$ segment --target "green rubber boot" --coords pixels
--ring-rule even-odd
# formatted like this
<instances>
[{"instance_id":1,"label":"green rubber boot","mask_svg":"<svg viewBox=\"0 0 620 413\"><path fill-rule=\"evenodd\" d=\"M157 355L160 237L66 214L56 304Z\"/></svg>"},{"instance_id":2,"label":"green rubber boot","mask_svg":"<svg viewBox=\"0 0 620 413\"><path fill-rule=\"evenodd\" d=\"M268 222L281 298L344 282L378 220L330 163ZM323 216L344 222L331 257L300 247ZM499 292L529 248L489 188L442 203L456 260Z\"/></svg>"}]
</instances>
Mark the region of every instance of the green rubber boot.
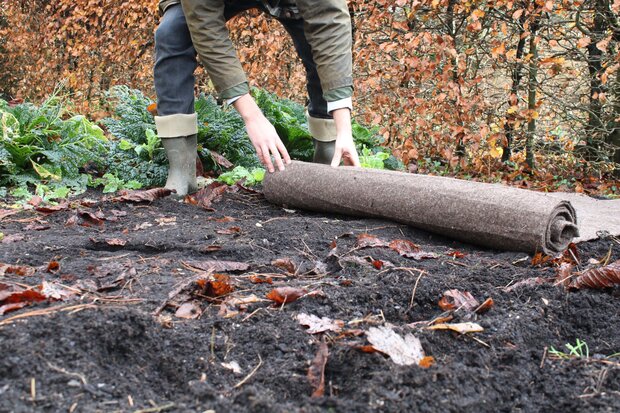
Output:
<instances>
[{"instance_id":1,"label":"green rubber boot","mask_svg":"<svg viewBox=\"0 0 620 413\"><path fill-rule=\"evenodd\" d=\"M331 164L335 151L335 143L337 135L335 123L334 119L326 119L313 117L306 113L309 130L313 138L314 150L313 162L323 164Z\"/></svg>"},{"instance_id":2,"label":"green rubber boot","mask_svg":"<svg viewBox=\"0 0 620 413\"><path fill-rule=\"evenodd\" d=\"M313 162L323 164L331 164L335 151L335 141L324 142L313 139L314 149Z\"/></svg>"},{"instance_id":3,"label":"green rubber boot","mask_svg":"<svg viewBox=\"0 0 620 413\"><path fill-rule=\"evenodd\" d=\"M169 164L168 176L165 187L176 191L176 197L182 197L197 191L196 169L197 147L197 130L196 115L181 115L156 116L155 119L158 133L167 156Z\"/></svg>"}]
</instances>

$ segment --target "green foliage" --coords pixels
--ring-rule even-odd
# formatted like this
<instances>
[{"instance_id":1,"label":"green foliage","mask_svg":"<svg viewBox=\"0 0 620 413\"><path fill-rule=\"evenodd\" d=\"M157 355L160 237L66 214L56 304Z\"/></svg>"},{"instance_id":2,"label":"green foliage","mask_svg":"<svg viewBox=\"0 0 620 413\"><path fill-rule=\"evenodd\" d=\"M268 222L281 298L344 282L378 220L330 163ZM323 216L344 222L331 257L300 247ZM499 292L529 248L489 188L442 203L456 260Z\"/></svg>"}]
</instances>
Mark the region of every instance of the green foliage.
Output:
<instances>
[{"instance_id":1,"label":"green foliage","mask_svg":"<svg viewBox=\"0 0 620 413\"><path fill-rule=\"evenodd\" d=\"M244 122L235 110L231 107L221 107L212 96L201 95L195 102L195 109L198 120L198 134L199 152L206 167L217 171L219 167L212 159L208 150L212 150L222 155L234 164L249 167L255 167L261 165L246 132Z\"/></svg>"},{"instance_id":2,"label":"green foliage","mask_svg":"<svg viewBox=\"0 0 620 413\"><path fill-rule=\"evenodd\" d=\"M365 168L378 169L385 169L385 165L384 162L391 157L389 153L378 150L374 153L369 149L363 146L359 157L361 166Z\"/></svg>"},{"instance_id":3,"label":"green foliage","mask_svg":"<svg viewBox=\"0 0 620 413\"><path fill-rule=\"evenodd\" d=\"M253 89L252 94L258 105L268 120L272 123L283 143L287 149L291 158L306 161L311 161L313 154L313 148L312 137L308 131L308 127L305 113L305 109L302 105L286 99L282 99L261 89Z\"/></svg>"},{"instance_id":4,"label":"green foliage","mask_svg":"<svg viewBox=\"0 0 620 413\"><path fill-rule=\"evenodd\" d=\"M244 185L253 186L263 181L265 174L265 169L261 168L254 168L250 170L242 166L236 166L233 170L224 173L219 176L217 180L225 183L229 185L232 185L241 180L245 178Z\"/></svg>"},{"instance_id":5,"label":"green foliage","mask_svg":"<svg viewBox=\"0 0 620 413\"><path fill-rule=\"evenodd\" d=\"M146 109L154 102L139 90L131 89L126 86L113 86L105 95L114 115L114 118L107 118L101 121L113 136L119 139L124 139L132 142L137 145L146 143L146 130L156 131L153 115Z\"/></svg>"},{"instance_id":6,"label":"green foliage","mask_svg":"<svg viewBox=\"0 0 620 413\"><path fill-rule=\"evenodd\" d=\"M0 100L0 187L6 187L21 188L17 193L27 198L28 185L35 185L37 194L45 198L57 198L65 196L72 192L80 192L84 190L87 177L81 169L88 164L101 164L104 156L107 141L101 129L81 115L72 116L66 109L64 100L55 94L38 107L30 103L24 103L12 107Z\"/></svg>"},{"instance_id":7,"label":"green foliage","mask_svg":"<svg viewBox=\"0 0 620 413\"><path fill-rule=\"evenodd\" d=\"M142 184L135 180L128 181L126 182L111 173L106 173L100 178L93 179L90 185L96 187L102 185L104 186L103 193L111 193L116 192L123 189L138 189L142 188Z\"/></svg>"},{"instance_id":8,"label":"green foliage","mask_svg":"<svg viewBox=\"0 0 620 413\"><path fill-rule=\"evenodd\" d=\"M553 347L550 348L549 353L553 356L563 359L574 358L589 358L589 348L586 342L581 340L577 337L575 346L569 343L566 343L565 346L569 352L568 353L558 350Z\"/></svg>"}]
</instances>

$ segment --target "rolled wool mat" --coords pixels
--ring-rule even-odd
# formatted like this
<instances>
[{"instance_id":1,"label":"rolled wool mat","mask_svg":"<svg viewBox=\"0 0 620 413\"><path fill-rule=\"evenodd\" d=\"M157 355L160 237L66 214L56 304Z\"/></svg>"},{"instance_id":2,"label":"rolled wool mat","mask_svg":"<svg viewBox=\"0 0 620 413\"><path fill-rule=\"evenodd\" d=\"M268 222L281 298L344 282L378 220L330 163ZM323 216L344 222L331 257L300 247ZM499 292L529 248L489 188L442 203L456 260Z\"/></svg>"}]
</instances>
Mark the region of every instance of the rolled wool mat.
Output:
<instances>
[{"instance_id":1,"label":"rolled wool mat","mask_svg":"<svg viewBox=\"0 0 620 413\"><path fill-rule=\"evenodd\" d=\"M333 168L329 166L295 161L282 172L267 173L264 182L264 194L269 202L295 208L365 217L385 218L466 242L498 249L531 252L542 251L550 256L565 250L573 238L578 236L576 213L570 202L556 199L545 194L510 187L498 184L489 184L442 177L420 175L400 172L349 167Z\"/></svg>"}]
</instances>

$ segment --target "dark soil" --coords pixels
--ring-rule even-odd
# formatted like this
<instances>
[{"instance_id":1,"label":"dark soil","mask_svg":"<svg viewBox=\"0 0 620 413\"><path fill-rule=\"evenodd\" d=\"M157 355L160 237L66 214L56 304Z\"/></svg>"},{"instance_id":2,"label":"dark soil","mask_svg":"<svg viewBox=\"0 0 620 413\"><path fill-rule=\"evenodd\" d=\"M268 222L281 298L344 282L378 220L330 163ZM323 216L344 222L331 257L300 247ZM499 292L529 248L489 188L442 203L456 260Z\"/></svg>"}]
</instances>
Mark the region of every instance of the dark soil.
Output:
<instances>
[{"instance_id":1,"label":"dark soil","mask_svg":"<svg viewBox=\"0 0 620 413\"><path fill-rule=\"evenodd\" d=\"M620 351L619 289L567 291L550 283L521 287L507 293L504 287L530 277L554 277L556 269L552 265L533 266L527 254L480 249L390 222L289 211L269 204L257 194L228 192L212 212L165 198L146 205L106 202L81 210L101 211L106 218L114 217L112 210L128 212L99 226L65 225L75 209L47 214L27 210L0 220L0 230L9 242L0 243L0 262L40 267L33 276L0 275L0 284L35 286L45 280L77 288L74 298L41 302L0 316L0 412L176 411L181 412L288 412L303 411L370 412L620 412L620 357L607 357ZM234 296L243 297L254 294L262 298L273 288L284 285L323 291L279 307L266 302L250 304L236 316L223 318L218 301L203 295L193 295L203 311L198 319L176 318L173 304L164 308L158 317L152 314L176 287L197 273L182 264L188 260L217 260L247 262L249 270L228 273L235 287ZM369 344L364 335L308 334L294 317L301 312L351 322L345 328L364 330L388 323L400 334L414 333L436 363L428 368L397 365L384 354L361 352L360 347ZM468 291L481 302L490 296L496 304L481 316L457 310L453 321L475 321L484 327L484 332L461 335L454 332L427 330L426 323L444 312L437 303L448 288ZM355 249L357 234L369 233L387 240L408 239L439 258L415 261L387 248ZM325 397L311 398L313 388L306 375L322 339L330 345L325 373ZM611 250L611 260L620 259L620 244L610 239L578 245L580 263L602 258ZM561 360L545 351L552 347L566 351L565 344L575 344L577 338L588 343L590 356ZM342 258L358 256L392 263L397 269L347 261ZM298 266L294 275L270 263L278 258L290 258ZM273 284L250 282L251 273L272 273ZM55 273L46 271L49 261L59 261L61 270ZM335 239L342 266L329 253ZM235 361L241 366L239 374L221 364ZM238 226L240 231L227 236L216 231ZM112 237L127 241L123 247L107 244ZM445 254L454 249L467 254L459 259ZM225 216L235 217L234 223L214 220ZM208 252L207 246L221 245L221 250ZM45 315L30 312L49 308ZM28 316L6 322L19 314ZM418 280L412 305L412 293Z\"/></svg>"}]
</instances>

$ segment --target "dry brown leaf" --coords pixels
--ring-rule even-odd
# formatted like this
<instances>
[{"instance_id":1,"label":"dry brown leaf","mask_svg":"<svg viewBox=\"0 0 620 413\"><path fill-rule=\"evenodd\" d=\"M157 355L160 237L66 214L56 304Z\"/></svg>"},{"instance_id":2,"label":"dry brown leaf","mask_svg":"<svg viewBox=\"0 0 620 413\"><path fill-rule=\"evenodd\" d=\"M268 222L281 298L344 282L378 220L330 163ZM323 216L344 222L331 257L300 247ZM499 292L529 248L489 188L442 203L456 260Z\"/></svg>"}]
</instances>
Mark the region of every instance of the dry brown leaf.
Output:
<instances>
[{"instance_id":1,"label":"dry brown leaf","mask_svg":"<svg viewBox=\"0 0 620 413\"><path fill-rule=\"evenodd\" d=\"M109 238L105 240L106 243L111 246L125 246L127 242L126 240L118 238Z\"/></svg>"},{"instance_id":2,"label":"dry brown leaf","mask_svg":"<svg viewBox=\"0 0 620 413\"><path fill-rule=\"evenodd\" d=\"M585 271L584 273L574 278L570 283L569 287L573 289L590 288L596 289L614 287L612 286L620 284L620 259L603 267L596 268Z\"/></svg>"},{"instance_id":3,"label":"dry brown leaf","mask_svg":"<svg viewBox=\"0 0 620 413\"><path fill-rule=\"evenodd\" d=\"M269 299L280 305L284 303L288 304L294 302L307 293L305 289L293 287L278 287L269 292L266 296Z\"/></svg>"},{"instance_id":4,"label":"dry brown leaf","mask_svg":"<svg viewBox=\"0 0 620 413\"><path fill-rule=\"evenodd\" d=\"M324 396L325 384L325 380L324 376L325 368L328 358L329 352L327 343L323 340L319 346L317 353L310 366L307 375L309 381L313 389L311 397L315 398Z\"/></svg>"},{"instance_id":5,"label":"dry brown leaf","mask_svg":"<svg viewBox=\"0 0 620 413\"><path fill-rule=\"evenodd\" d=\"M28 276L32 276L36 272L36 268L30 266L22 265L12 265L0 262L0 276L11 274L24 277Z\"/></svg>"},{"instance_id":6,"label":"dry brown leaf","mask_svg":"<svg viewBox=\"0 0 620 413\"><path fill-rule=\"evenodd\" d=\"M454 258L460 259L465 257L468 254L457 250L453 250L448 252L445 254Z\"/></svg>"},{"instance_id":7,"label":"dry brown leaf","mask_svg":"<svg viewBox=\"0 0 620 413\"><path fill-rule=\"evenodd\" d=\"M224 274L213 274L213 280L209 280L204 287L205 293L207 296L215 298L224 296L229 294L234 290L234 286L231 284L230 277ZM198 283L200 284L200 280Z\"/></svg>"},{"instance_id":8,"label":"dry brown leaf","mask_svg":"<svg viewBox=\"0 0 620 413\"><path fill-rule=\"evenodd\" d=\"M295 274L296 270L296 266L292 259L288 258L280 258L272 261L271 264L272 265L282 269L286 271L290 274Z\"/></svg>"},{"instance_id":9,"label":"dry brown leaf","mask_svg":"<svg viewBox=\"0 0 620 413\"><path fill-rule=\"evenodd\" d=\"M166 197L176 191L165 188L151 188L153 189L143 190L121 191L119 196L112 198L112 201L117 202L132 202L136 203L147 202L152 202L160 198Z\"/></svg>"},{"instance_id":10,"label":"dry brown leaf","mask_svg":"<svg viewBox=\"0 0 620 413\"><path fill-rule=\"evenodd\" d=\"M465 322L463 323L440 323L427 327L427 329L432 330L451 330L463 334L476 332L480 332L484 331L483 327L476 323L470 322Z\"/></svg>"},{"instance_id":11,"label":"dry brown leaf","mask_svg":"<svg viewBox=\"0 0 620 413\"><path fill-rule=\"evenodd\" d=\"M211 245L204 247L201 251L207 253L212 252L216 252L222 250L223 247L220 245Z\"/></svg>"},{"instance_id":12,"label":"dry brown leaf","mask_svg":"<svg viewBox=\"0 0 620 413\"><path fill-rule=\"evenodd\" d=\"M205 271L220 272L225 272L244 271L250 268L250 265L246 263L230 261L218 260L211 260L199 261L194 260L190 261L184 261L183 263L188 266L194 268Z\"/></svg>"},{"instance_id":13,"label":"dry brown leaf","mask_svg":"<svg viewBox=\"0 0 620 413\"><path fill-rule=\"evenodd\" d=\"M420 340L412 334L407 334L404 338L398 334L391 328L387 326L371 327L366 334L368 340L376 350L388 355L394 363L405 366L418 364L425 356Z\"/></svg>"},{"instance_id":14,"label":"dry brown leaf","mask_svg":"<svg viewBox=\"0 0 620 413\"><path fill-rule=\"evenodd\" d=\"M50 273L58 273L60 269L60 265L58 261L52 260L48 263L46 271Z\"/></svg>"},{"instance_id":15,"label":"dry brown leaf","mask_svg":"<svg viewBox=\"0 0 620 413\"><path fill-rule=\"evenodd\" d=\"M233 226L226 229L219 229L215 231L216 233L224 235L233 235L237 234L241 232L241 228L236 226Z\"/></svg>"},{"instance_id":16,"label":"dry brown leaf","mask_svg":"<svg viewBox=\"0 0 620 413\"><path fill-rule=\"evenodd\" d=\"M54 283L50 283L43 280L40 288L41 294L48 298L56 300L65 300L72 297L76 295L76 291L68 289L61 285Z\"/></svg>"},{"instance_id":17,"label":"dry brown leaf","mask_svg":"<svg viewBox=\"0 0 620 413\"><path fill-rule=\"evenodd\" d=\"M434 357L430 356L426 356L422 358L418 364L420 367L425 369L430 367L435 364L435 360Z\"/></svg>"},{"instance_id":18,"label":"dry brown leaf","mask_svg":"<svg viewBox=\"0 0 620 413\"><path fill-rule=\"evenodd\" d=\"M389 243L375 236L365 233L357 235L357 244L356 244L358 248L381 247L385 247L389 245Z\"/></svg>"},{"instance_id":19,"label":"dry brown leaf","mask_svg":"<svg viewBox=\"0 0 620 413\"><path fill-rule=\"evenodd\" d=\"M271 284L274 282L273 281L272 277L268 276L264 276L259 274L254 274L249 277L250 281L255 284L259 284L264 283Z\"/></svg>"},{"instance_id":20,"label":"dry brown leaf","mask_svg":"<svg viewBox=\"0 0 620 413\"><path fill-rule=\"evenodd\" d=\"M226 191L227 193L229 187L225 184L220 182L214 182L201 189L195 194L189 195L185 198L185 202L201 207L208 210L212 210L211 206L213 202L220 198Z\"/></svg>"},{"instance_id":21,"label":"dry brown leaf","mask_svg":"<svg viewBox=\"0 0 620 413\"><path fill-rule=\"evenodd\" d=\"M305 314L306 313L299 313L296 318L301 325L309 327L306 332L310 334L314 334L321 333L327 331L340 332L344 326L344 321L340 320L333 320L327 317L318 318L318 316Z\"/></svg>"},{"instance_id":22,"label":"dry brown leaf","mask_svg":"<svg viewBox=\"0 0 620 413\"><path fill-rule=\"evenodd\" d=\"M473 311L481 304L468 292L463 292L457 289L444 291L444 295L439 302L439 306L445 311L453 310L461 308L465 309L467 311Z\"/></svg>"},{"instance_id":23,"label":"dry brown leaf","mask_svg":"<svg viewBox=\"0 0 620 413\"><path fill-rule=\"evenodd\" d=\"M4 218L18 213L20 212L19 210L1 209L0 210L0 221Z\"/></svg>"},{"instance_id":24,"label":"dry brown leaf","mask_svg":"<svg viewBox=\"0 0 620 413\"><path fill-rule=\"evenodd\" d=\"M211 157L215 163L222 167L226 169L232 168L234 166L230 161L220 154L212 150L209 150Z\"/></svg>"},{"instance_id":25,"label":"dry brown leaf","mask_svg":"<svg viewBox=\"0 0 620 413\"><path fill-rule=\"evenodd\" d=\"M37 212L40 212L44 214L50 214L55 212L62 211L68 209L70 205L69 204L68 202L63 202L59 204L54 206L47 205L45 206L38 206L34 208Z\"/></svg>"},{"instance_id":26,"label":"dry brown leaf","mask_svg":"<svg viewBox=\"0 0 620 413\"><path fill-rule=\"evenodd\" d=\"M557 268L556 277L556 284L561 285L568 288L571 283L572 272L573 268L573 264L568 262L564 262Z\"/></svg>"},{"instance_id":27,"label":"dry brown leaf","mask_svg":"<svg viewBox=\"0 0 620 413\"><path fill-rule=\"evenodd\" d=\"M490 310L494 305L494 301L492 298L488 298L473 311L478 314L482 314Z\"/></svg>"},{"instance_id":28,"label":"dry brown leaf","mask_svg":"<svg viewBox=\"0 0 620 413\"><path fill-rule=\"evenodd\" d=\"M98 215L89 211L77 209L76 213L79 219L78 222L79 225L88 227L92 226L103 227L105 218L100 214Z\"/></svg>"},{"instance_id":29,"label":"dry brown leaf","mask_svg":"<svg viewBox=\"0 0 620 413\"><path fill-rule=\"evenodd\" d=\"M194 302L186 302L179 307L175 313L176 318L191 319L197 319L201 314L201 309L199 305Z\"/></svg>"},{"instance_id":30,"label":"dry brown leaf","mask_svg":"<svg viewBox=\"0 0 620 413\"><path fill-rule=\"evenodd\" d=\"M524 287L531 287L544 284L550 282L546 279L541 277L532 277L520 281L503 289L506 292L510 292L517 289Z\"/></svg>"}]
</instances>

